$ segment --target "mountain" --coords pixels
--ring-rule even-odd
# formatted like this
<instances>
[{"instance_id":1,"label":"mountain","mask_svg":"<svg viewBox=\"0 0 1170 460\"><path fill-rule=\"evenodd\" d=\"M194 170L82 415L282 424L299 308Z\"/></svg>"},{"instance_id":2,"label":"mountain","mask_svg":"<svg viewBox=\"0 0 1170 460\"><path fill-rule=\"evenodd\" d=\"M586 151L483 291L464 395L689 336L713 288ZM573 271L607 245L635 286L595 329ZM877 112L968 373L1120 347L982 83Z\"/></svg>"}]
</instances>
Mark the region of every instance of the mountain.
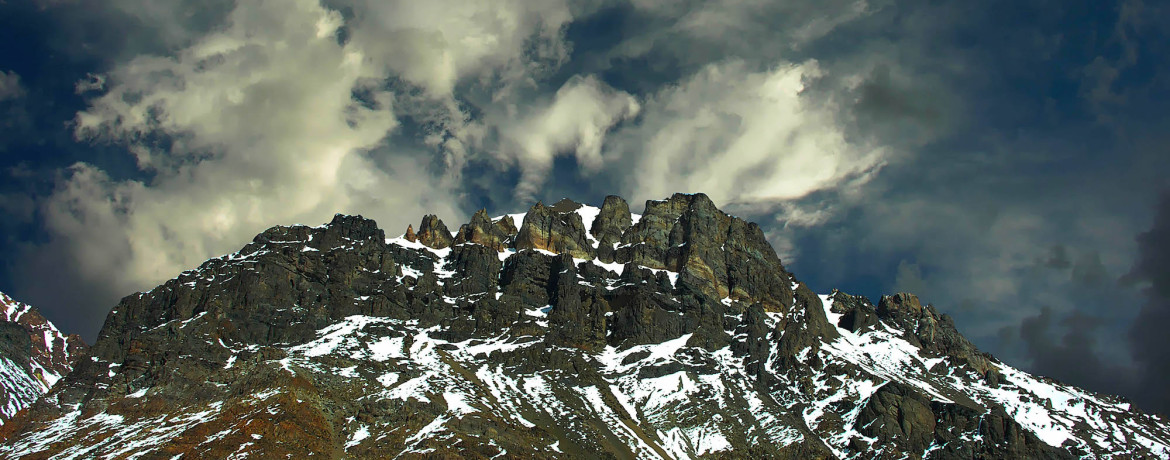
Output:
<instances>
[{"instance_id":1,"label":"mountain","mask_svg":"<svg viewBox=\"0 0 1170 460\"><path fill-rule=\"evenodd\" d=\"M72 370L74 362L86 354L86 346L79 336L62 334L33 307L16 301L0 291L0 427L22 410L29 406Z\"/></svg>"},{"instance_id":2,"label":"mountain","mask_svg":"<svg viewBox=\"0 0 1170 460\"><path fill-rule=\"evenodd\" d=\"M237 252L211 260L149 291L125 297L109 314L89 357L7 429L0 456L27 458L842 458L1170 458L1170 424L1161 416L1142 413L1120 398L1092 393L1012 368L976 348L958 333L951 318L906 292L871 300L834 291L819 296L786 270L758 226L721 212L704 194L649 201L639 216L619 197L607 197L599 208L564 200L549 207L538 202L526 213L493 218L481 210L453 234L437 216L427 216L400 237L388 239L372 220L339 214L326 226L271 227Z\"/></svg>"}]
</instances>

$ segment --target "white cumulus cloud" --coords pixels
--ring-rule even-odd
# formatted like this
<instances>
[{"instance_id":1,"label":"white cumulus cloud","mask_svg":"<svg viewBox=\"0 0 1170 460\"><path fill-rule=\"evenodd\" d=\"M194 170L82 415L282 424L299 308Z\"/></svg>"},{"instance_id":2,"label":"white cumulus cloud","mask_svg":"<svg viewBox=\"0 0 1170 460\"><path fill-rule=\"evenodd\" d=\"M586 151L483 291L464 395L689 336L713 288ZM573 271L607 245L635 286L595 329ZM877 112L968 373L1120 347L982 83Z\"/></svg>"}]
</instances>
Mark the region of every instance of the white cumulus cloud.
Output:
<instances>
[{"instance_id":1,"label":"white cumulus cloud","mask_svg":"<svg viewBox=\"0 0 1170 460\"><path fill-rule=\"evenodd\" d=\"M75 164L45 207L47 224L62 245L68 245L80 271L123 292L148 287L214 255L232 251L267 226L300 222L314 224L327 221L334 212L365 213L390 228L426 211L457 215L459 211L450 192L432 184L433 175L426 170L427 157L395 156L386 170L375 166L370 151L385 148L384 139L398 124L392 105L393 96L378 85L386 76L383 67L373 64L359 42L339 43L334 34L343 21L341 15L313 1L240 3L227 18L226 24L170 56L140 56L115 68L106 77L106 92L90 101L90 107L76 116L76 132L79 138L127 144L149 180L117 180L93 165ZM367 97L356 101L354 91L363 91Z\"/></svg>"},{"instance_id":2,"label":"white cumulus cloud","mask_svg":"<svg viewBox=\"0 0 1170 460\"><path fill-rule=\"evenodd\" d=\"M836 118L832 101L814 100L805 95L807 82L822 76L817 62L782 63L765 70L754 70L741 60L709 64L677 85L667 86L645 102L640 124L620 130L614 147L633 160L638 174L628 178L626 186L633 196L643 198L666 196L675 191L705 192L718 202L775 203L801 198L815 191L837 187L863 177L882 165L884 150L850 142Z\"/></svg>"},{"instance_id":3,"label":"white cumulus cloud","mask_svg":"<svg viewBox=\"0 0 1170 460\"><path fill-rule=\"evenodd\" d=\"M641 106L634 97L622 91L615 90L592 76L571 79L562 86L548 104L531 108L528 117L518 123L504 127L503 134L508 140L499 153L502 160L517 162L522 172L516 193L519 198L527 200L532 199L543 184L555 157L563 153L573 155L584 173L595 172L603 167L602 149L607 132L618 123L637 114Z\"/></svg>"}]
</instances>

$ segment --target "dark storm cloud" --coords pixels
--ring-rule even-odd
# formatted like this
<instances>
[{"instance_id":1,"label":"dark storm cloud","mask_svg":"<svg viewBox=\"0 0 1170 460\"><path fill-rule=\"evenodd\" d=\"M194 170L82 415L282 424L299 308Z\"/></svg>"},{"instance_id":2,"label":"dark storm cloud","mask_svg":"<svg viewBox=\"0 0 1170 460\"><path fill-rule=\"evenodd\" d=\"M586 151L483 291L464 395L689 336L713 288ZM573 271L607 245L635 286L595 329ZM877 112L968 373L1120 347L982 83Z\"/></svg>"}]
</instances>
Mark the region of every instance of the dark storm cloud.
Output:
<instances>
[{"instance_id":1,"label":"dark storm cloud","mask_svg":"<svg viewBox=\"0 0 1170 460\"><path fill-rule=\"evenodd\" d=\"M896 82L891 74L891 69L884 63L874 68L857 90L858 95L855 109L860 113L878 120L889 121L903 119L908 119L925 126L934 127L943 122L947 114L943 107L938 105L938 100L922 93L921 89L912 87L908 82Z\"/></svg>"},{"instance_id":2,"label":"dark storm cloud","mask_svg":"<svg viewBox=\"0 0 1170 460\"><path fill-rule=\"evenodd\" d=\"M6 71L0 68L0 133L4 133L0 138L0 159L11 155L9 145L15 142L14 136L27 132L31 123L26 107L26 91L19 74L13 71ZM8 162L0 160L0 166Z\"/></svg>"},{"instance_id":3,"label":"dark storm cloud","mask_svg":"<svg viewBox=\"0 0 1170 460\"><path fill-rule=\"evenodd\" d=\"M1126 394L1131 391L1132 382L1124 380L1133 373L1105 361L1097 353L1097 334L1102 325L1099 318L1076 311L1059 319L1049 307L1043 307L1037 315L1024 319L1018 328L1006 329L1005 336L1017 331L1031 361L1030 371L1038 374L1056 378L1091 390Z\"/></svg>"},{"instance_id":4,"label":"dark storm cloud","mask_svg":"<svg viewBox=\"0 0 1170 460\"><path fill-rule=\"evenodd\" d=\"M899 262L894 280L894 286L892 290L895 292L903 292L918 293L925 292L926 285L922 275L921 269L917 264L904 260Z\"/></svg>"},{"instance_id":5,"label":"dark storm cloud","mask_svg":"<svg viewBox=\"0 0 1170 460\"><path fill-rule=\"evenodd\" d=\"M1050 247L1048 255L1044 258L1039 260L1039 263L1046 267L1058 270L1063 270L1072 267L1072 263L1069 257L1067 247L1063 245L1058 244Z\"/></svg>"},{"instance_id":6,"label":"dark storm cloud","mask_svg":"<svg viewBox=\"0 0 1170 460\"><path fill-rule=\"evenodd\" d=\"M1135 3L1015 2L975 7L942 2L919 8L898 5L897 28L874 26L883 39L912 37L891 75L913 75L911 90L874 70L863 79L852 115L859 121L855 134L876 136L902 152L856 194L806 200L801 207L836 210L813 226L796 225L780 216L772 238L792 250L793 268L818 290L843 287L871 296L910 288L919 289L920 298L955 316L958 327L981 347L1018 366L1101 391L1132 395L1135 375L1143 365L1122 338L1133 323L1138 299L1135 291L1107 282L1128 268L1137 249L1129 237L1145 226L1150 199L1166 182L1165 113L1151 108L1166 102L1166 42L1154 24L1165 24L1165 11ZM1101 82L1086 71L1104 61L1119 72L1105 86L1115 97L1101 104L1082 88L1098 88ZM933 113L952 120L934 127L928 123ZM1063 352L1085 357L1080 366L1061 357ZM1142 26L1134 26L1134 7L1143 11ZM928 111L912 105L922 101L936 103ZM944 104L926 91L950 97ZM860 20L843 30L864 29ZM874 39L869 46L881 50L882 39ZM836 44L846 42L848 35L839 33ZM911 126L888 123L901 118Z\"/></svg>"},{"instance_id":7,"label":"dark storm cloud","mask_svg":"<svg viewBox=\"0 0 1170 460\"><path fill-rule=\"evenodd\" d=\"M1106 268L1102 263L1100 253L1093 251L1082 254L1072 268L1071 275L1073 282L1083 285L1091 286L1098 285L1109 280L1109 274Z\"/></svg>"},{"instance_id":8,"label":"dark storm cloud","mask_svg":"<svg viewBox=\"0 0 1170 460\"><path fill-rule=\"evenodd\" d=\"M1159 204L1152 228L1138 235L1139 256L1127 277L1129 281L1143 281L1149 284L1144 290L1145 300L1128 334L1134 357L1142 367L1140 386L1137 390L1141 397L1155 409L1170 415L1170 394L1166 390L1166 382L1170 380L1170 347L1168 343L1167 327L1170 323L1170 193L1164 194Z\"/></svg>"}]
</instances>

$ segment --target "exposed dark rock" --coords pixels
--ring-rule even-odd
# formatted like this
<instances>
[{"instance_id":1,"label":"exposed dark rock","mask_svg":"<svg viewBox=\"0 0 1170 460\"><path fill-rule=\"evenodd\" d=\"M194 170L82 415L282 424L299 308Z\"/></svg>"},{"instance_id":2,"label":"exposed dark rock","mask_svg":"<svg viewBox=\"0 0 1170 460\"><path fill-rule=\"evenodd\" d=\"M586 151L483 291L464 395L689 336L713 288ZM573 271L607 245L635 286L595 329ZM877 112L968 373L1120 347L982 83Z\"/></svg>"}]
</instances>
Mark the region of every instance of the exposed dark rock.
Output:
<instances>
[{"instance_id":1,"label":"exposed dark rock","mask_svg":"<svg viewBox=\"0 0 1170 460\"><path fill-rule=\"evenodd\" d=\"M958 405L932 401L930 406L936 421L935 426L934 443L939 448L931 453L930 458L948 459L961 459L974 458L985 459L1008 458L1048 459L1069 459L1077 457L1067 451L1047 445L1017 423L1000 408L995 408L988 413ZM983 442L973 443L964 441L963 434L968 438L982 438Z\"/></svg>"},{"instance_id":2,"label":"exposed dark rock","mask_svg":"<svg viewBox=\"0 0 1170 460\"><path fill-rule=\"evenodd\" d=\"M589 233L599 242L597 253L598 260L608 263L613 262L616 244L620 244L622 236L632 225L632 219L628 203L622 198L611 195L606 197Z\"/></svg>"},{"instance_id":3,"label":"exposed dark rock","mask_svg":"<svg viewBox=\"0 0 1170 460\"><path fill-rule=\"evenodd\" d=\"M500 288L504 295L518 298L523 305L534 307L540 307L550 304L550 290L554 286L550 279L553 277L552 266L556 257L529 250L518 252L507 259L503 265L499 280Z\"/></svg>"},{"instance_id":4,"label":"exposed dark rock","mask_svg":"<svg viewBox=\"0 0 1170 460\"><path fill-rule=\"evenodd\" d=\"M377 227L376 222L370 219L366 219L359 215L353 216L337 214L328 225L326 231L320 234L320 240L316 241L316 248L335 248L343 246L347 241L380 243L385 240L384 231Z\"/></svg>"},{"instance_id":5,"label":"exposed dark rock","mask_svg":"<svg viewBox=\"0 0 1170 460\"><path fill-rule=\"evenodd\" d=\"M565 253L555 259L552 270L556 274L552 281L551 308L548 314L550 331L546 336L547 341L554 345L579 348L585 350L595 350L605 345L607 326L606 314L610 311L609 304L598 290L584 287L577 283L577 271L572 258Z\"/></svg>"},{"instance_id":6,"label":"exposed dark rock","mask_svg":"<svg viewBox=\"0 0 1170 460\"><path fill-rule=\"evenodd\" d=\"M571 211L559 212L538 202L528 211L515 239L515 248L519 250L526 249L538 249L550 251L559 254L568 254L573 257L585 259L594 259L594 250L589 243L580 215ZM569 207L561 204L562 209Z\"/></svg>"},{"instance_id":7,"label":"exposed dark rock","mask_svg":"<svg viewBox=\"0 0 1170 460\"><path fill-rule=\"evenodd\" d=\"M610 307L613 313L610 342L615 345L631 345L651 343L658 343L684 334L683 316L654 293L657 291L651 285L637 283L619 290L609 299ZM628 268L626 273L638 272L638 270Z\"/></svg>"},{"instance_id":8,"label":"exposed dark rock","mask_svg":"<svg viewBox=\"0 0 1170 460\"><path fill-rule=\"evenodd\" d=\"M27 330L18 323L10 322L0 322L0 355L10 359L16 362L25 362L30 360L33 355L32 341Z\"/></svg>"},{"instance_id":9,"label":"exposed dark rock","mask_svg":"<svg viewBox=\"0 0 1170 460\"><path fill-rule=\"evenodd\" d=\"M758 225L733 218L719 211L705 194L675 194L668 200L648 201L643 218L622 235L621 244L615 252L614 259L619 262L629 262L653 268L661 268L681 273L679 281L694 284L714 298L730 297L735 300L762 302L768 308L777 311L791 307L792 295L787 274L775 252L768 243Z\"/></svg>"},{"instance_id":10,"label":"exposed dark rock","mask_svg":"<svg viewBox=\"0 0 1170 460\"><path fill-rule=\"evenodd\" d=\"M21 410L29 406L52 387L56 380L69 374L78 360L86 356L87 348L78 335L64 335L33 307L16 301L0 292L0 428ZM0 440L5 437L4 430L0 430Z\"/></svg>"},{"instance_id":11,"label":"exposed dark rock","mask_svg":"<svg viewBox=\"0 0 1170 460\"><path fill-rule=\"evenodd\" d=\"M485 246L499 252L503 252L508 247L511 237L516 234L516 229L512 223L511 218L507 216L498 223L493 223L491 218L487 215L486 210L482 209L474 214L470 223L462 226L454 239L453 244L457 245L470 242Z\"/></svg>"},{"instance_id":12,"label":"exposed dark rock","mask_svg":"<svg viewBox=\"0 0 1170 460\"><path fill-rule=\"evenodd\" d=\"M261 234L237 254L207 261L195 272L187 272L148 293L128 296L110 313L93 349L96 357L112 362L129 361L128 369L166 361L165 349L154 345L183 334L178 327L182 321L198 317L201 325L216 328L216 337L230 343L247 343L265 346L286 343L299 343L313 338L320 327L352 314L391 315L406 316L406 312L390 303L387 294L396 290L393 276L398 270L393 257L384 243L384 236L373 221L356 217L337 217L325 228L316 229L303 226L275 227ZM213 356L224 353L221 347L196 344L196 351Z\"/></svg>"},{"instance_id":13,"label":"exposed dark rock","mask_svg":"<svg viewBox=\"0 0 1170 460\"><path fill-rule=\"evenodd\" d=\"M436 215L426 215L421 222L417 237L419 242L429 247L436 249L442 249L451 246L454 240L450 232L442 221Z\"/></svg>"},{"instance_id":14,"label":"exposed dark rock","mask_svg":"<svg viewBox=\"0 0 1170 460\"><path fill-rule=\"evenodd\" d=\"M883 296L880 301L877 310L878 314L884 318L889 318L901 316L916 316L921 312L922 307L917 296L909 293L896 293L898 294Z\"/></svg>"},{"instance_id":15,"label":"exposed dark rock","mask_svg":"<svg viewBox=\"0 0 1170 460\"><path fill-rule=\"evenodd\" d=\"M882 440L900 439L906 452L920 453L925 451L934 439L936 426L935 416L931 409L931 401L912 389L898 383L887 383L878 389L861 411L858 421L862 434Z\"/></svg>"},{"instance_id":16,"label":"exposed dark rock","mask_svg":"<svg viewBox=\"0 0 1170 460\"><path fill-rule=\"evenodd\" d=\"M568 198L563 198L549 207L548 208L557 213L570 213L580 209L583 205Z\"/></svg>"},{"instance_id":17,"label":"exposed dark rock","mask_svg":"<svg viewBox=\"0 0 1170 460\"><path fill-rule=\"evenodd\" d=\"M498 277L501 270L502 264L495 249L489 246L476 244L467 244L454 247L451 256L450 268L455 272L455 276L446 284L447 296L458 297L474 294L488 294L494 296L499 282Z\"/></svg>"},{"instance_id":18,"label":"exposed dark rock","mask_svg":"<svg viewBox=\"0 0 1170 460\"><path fill-rule=\"evenodd\" d=\"M506 215L501 218L494 224L497 229L506 235L513 237L517 234L518 230L511 215Z\"/></svg>"},{"instance_id":19,"label":"exposed dark rock","mask_svg":"<svg viewBox=\"0 0 1170 460\"><path fill-rule=\"evenodd\" d=\"M862 296L855 296L834 290L830 297L833 303L831 309L835 313L841 314L838 326L855 333L860 333L877 325L879 320L877 314L876 308L869 300Z\"/></svg>"},{"instance_id":20,"label":"exposed dark rock","mask_svg":"<svg viewBox=\"0 0 1170 460\"><path fill-rule=\"evenodd\" d=\"M987 375L992 369L991 364L996 362L994 357L979 350L957 331L950 315L941 314L932 306L922 306L914 294L900 293L882 297L876 311L880 319L896 325L907 333L903 336L913 344L939 356L947 356L955 359L957 364L968 366L979 374Z\"/></svg>"},{"instance_id":21,"label":"exposed dark rock","mask_svg":"<svg viewBox=\"0 0 1170 460\"><path fill-rule=\"evenodd\" d=\"M839 335L834 325L829 324L824 308L818 296L810 290L803 283L799 283L796 288L794 305L789 314L782 318L778 327L784 331L779 340L779 352L775 357L777 366L784 368L800 366L802 357L811 357L813 367L820 367L819 359L817 358L821 343L826 340L831 340Z\"/></svg>"}]
</instances>

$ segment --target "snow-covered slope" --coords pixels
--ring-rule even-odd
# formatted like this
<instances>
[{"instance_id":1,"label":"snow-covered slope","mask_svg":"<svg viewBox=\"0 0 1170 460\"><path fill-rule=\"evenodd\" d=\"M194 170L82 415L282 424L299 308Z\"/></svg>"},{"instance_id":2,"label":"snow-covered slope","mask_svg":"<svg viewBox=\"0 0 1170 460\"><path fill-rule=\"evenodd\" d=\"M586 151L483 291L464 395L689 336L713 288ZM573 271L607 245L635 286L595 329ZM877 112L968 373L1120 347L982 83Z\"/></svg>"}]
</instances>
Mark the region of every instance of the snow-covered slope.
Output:
<instances>
[{"instance_id":1,"label":"snow-covered slope","mask_svg":"<svg viewBox=\"0 0 1170 460\"><path fill-rule=\"evenodd\" d=\"M1119 398L1092 393L1048 379L1032 375L999 362L988 363L998 378L993 381L948 357L930 353L906 340L912 333L881 320L877 326L859 333L838 327L839 338L825 343L818 354L827 363L846 363L847 372L839 373L813 371L816 390L809 397L810 410L806 410L805 419L814 430L818 430L818 415L830 410L846 414L842 419L845 431L834 425L821 432L827 442L842 457L848 456L845 449L851 439L873 442L856 431L858 410L877 388L892 383L902 384L919 391L933 402L964 404L986 414L1002 408L1005 415L1049 446L1062 447L1071 452L1104 457L1152 456L1162 458L1170 457L1170 432L1164 417L1139 413ZM959 442L988 442L978 430L956 433ZM821 300L831 321L836 325L840 315L833 312L834 295L821 295ZM948 446L936 439L932 441L924 455Z\"/></svg>"},{"instance_id":2,"label":"snow-covered slope","mask_svg":"<svg viewBox=\"0 0 1170 460\"><path fill-rule=\"evenodd\" d=\"M1170 428L1163 418L1138 412L1117 398L1090 393L1014 369L972 348L943 316L906 294L883 299L876 308L865 299L838 293L816 296L753 243L753 228L708 210L693 196L675 196L633 216L619 206L539 208L511 217L524 224L500 252L473 241L493 241L493 229L460 229L467 240L450 246L408 237L386 238L370 221L341 216L325 227L274 227L237 253L212 260L151 291L127 298L112 313L91 358L35 407L28 422L0 448L0 455L51 458L242 458L246 457L417 458L457 454L469 458L1004 458L1170 458ZM620 241L603 229L619 221Z\"/></svg>"},{"instance_id":3,"label":"snow-covered slope","mask_svg":"<svg viewBox=\"0 0 1170 460\"><path fill-rule=\"evenodd\" d=\"M32 307L14 300L0 291L0 365L0 425L34 402L72 369L72 364L84 351L84 345L78 337L63 334Z\"/></svg>"}]
</instances>

